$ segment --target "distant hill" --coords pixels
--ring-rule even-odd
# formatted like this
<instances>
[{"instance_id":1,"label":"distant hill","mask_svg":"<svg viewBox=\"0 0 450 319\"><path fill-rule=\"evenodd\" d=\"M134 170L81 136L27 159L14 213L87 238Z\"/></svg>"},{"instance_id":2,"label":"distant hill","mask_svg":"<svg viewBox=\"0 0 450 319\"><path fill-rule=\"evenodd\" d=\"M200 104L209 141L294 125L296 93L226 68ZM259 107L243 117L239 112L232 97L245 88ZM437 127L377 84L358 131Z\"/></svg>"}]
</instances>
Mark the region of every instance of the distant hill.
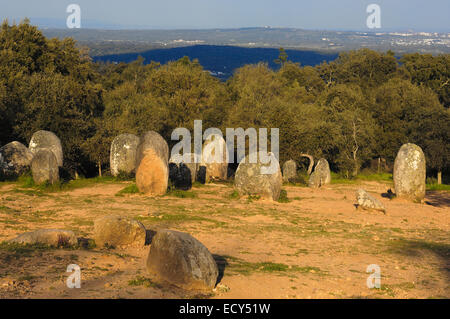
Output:
<instances>
[{"instance_id":1,"label":"distant hill","mask_svg":"<svg viewBox=\"0 0 450 319\"><path fill-rule=\"evenodd\" d=\"M81 45L89 47L93 56L110 54L140 52L157 48L168 48L197 45L224 45L254 48L277 48L282 47L286 49L307 50L333 53L355 49L366 48L382 51L391 50L398 54L409 52L434 53L450 53L450 34L443 34L421 32L417 33L379 32L330 31L267 27L265 28L216 29L186 30L123 30L79 29L43 29L44 34L49 37L73 37Z\"/></svg>"},{"instance_id":2,"label":"distant hill","mask_svg":"<svg viewBox=\"0 0 450 319\"><path fill-rule=\"evenodd\" d=\"M198 59L201 65L215 76L223 80L231 76L234 70L246 64L254 64L260 62L267 62L271 68L277 68L277 64L273 63L279 54L279 50L271 48L250 48L231 46L199 45L193 46L180 47L165 49L156 49L138 53L131 53L107 55L94 57L94 61L125 62L127 63L135 60L140 56L145 57L145 63L149 63L153 61L164 64L170 61L174 61L186 56L192 59ZM336 59L338 55L334 54L319 53L314 51L286 50L290 61L297 62L303 65L317 65L324 61L330 61Z\"/></svg>"}]
</instances>

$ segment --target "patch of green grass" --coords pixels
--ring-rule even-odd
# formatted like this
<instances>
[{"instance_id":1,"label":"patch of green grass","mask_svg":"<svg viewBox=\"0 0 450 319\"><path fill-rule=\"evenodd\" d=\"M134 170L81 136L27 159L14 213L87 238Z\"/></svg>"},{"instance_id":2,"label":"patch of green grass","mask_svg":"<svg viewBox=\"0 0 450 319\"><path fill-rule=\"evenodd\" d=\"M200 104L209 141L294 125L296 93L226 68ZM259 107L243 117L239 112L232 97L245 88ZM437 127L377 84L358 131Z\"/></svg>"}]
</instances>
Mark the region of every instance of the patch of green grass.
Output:
<instances>
[{"instance_id":1,"label":"patch of green grass","mask_svg":"<svg viewBox=\"0 0 450 319\"><path fill-rule=\"evenodd\" d=\"M133 286L143 286L149 288L149 287L156 288L162 288L162 286L157 283L153 282L151 279L141 276L139 276L134 279L129 281L128 284L128 285Z\"/></svg>"},{"instance_id":2,"label":"patch of green grass","mask_svg":"<svg viewBox=\"0 0 450 319\"><path fill-rule=\"evenodd\" d=\"M331 184L353 184L357 183L361 181L369 181L388 182L392 182L393 178L391 173L363 173L359 174L356 176L347 178L347 177L341 174L337 173L331 172Z\"/></svg>"},{"instance_id":3,"label":"patch of green grass","mask_svg":"<svg viewBox=\"0 0 450 319\"><path fill-rule=\"evenodd\" d=\"M240 197L239 192L237 190L233 190L233 192L228 195L228 198L231 199L239 199Z\"/></svg>"},{"instance_id":4,"label":"patch of green grass","mask_svg":"<svg viewBox=\"0 0 450 319\"><path fill-rule=\"evenodd\" d=\"M31 256L32 253L36 251L51 250L55 248L44 244L22 244L6 242L5 241L0 243L0 251L8 252L13 254L16 258L22 257L26 257Z\"/></svg>"},{"instance_id":5,"label":"patch of green grass","mask_svg":"<svg viewBox=\"0 0 450 319\"><path fill-rule=\"evenodd\" d=\"M281 274L294 273L314 273L320 275L324 275L327 273L316 267L311 267L309 266L303 267L292 265L287 265L282 263L264 262L258 262L254 263L241 260L237 258L229 256L225 256L228 262L228 265L225 270L234 273L238 273L244 275L249 275L256 272L275 273Z\"/></svg>"},{"instance_id":6,"label":"patch of green grass","mask_svg":"<svg viewBox=\"0 0 450 319\"><path fill-rule=\"evenodd\" d=\"M166 192L166 196L171 196L181 198L197 198L198 196L197 194L191 191L179 190L180 189L175 189L173 190L172 190L167 193Z\"/></svg>"},{"instance_id":7,"label":"patch of green grass","mask_svg":"<svg viewBox=\"0 0 450 319\"><path fill-rule=\"evenodd\" d=\"M115 196L122 196L126 194L136 194L140 193L138 188L136 184L134 183L129 185L117 193Z\"/></svg>"},{"instance_id":8,"label":"patch of green grass","mask_svg":"<svg viewBox=\"0 0 450 319\"><path fill-rule=\"evenodd\" d=\"M201 187L205 187L206 185L198 181L194 181L196 182L193 182L192 187L201 188Z\"/></svg>"},{"instance_id":9,"label":"patch of green grass","mask_svg":"<svg viewBox=\"0 0 450 319\"><path fill-rule=\"evenodd\" d=\"M106 176L90 178L81 178L73 180L67 181L59 181L52 184L48 183L44 183L39 185L35 184L31 175L29 173L18 178L17 182L18 188L15 190L18 192L24 193L28 195L42 195L42 193L51 193L55 192L68 191L81 188L89 187L98 184L102 184L118 182L124 180L119 177ZM32 189L35 191L31 191L26 192L23 188L28 189Z\"/></svg>"},{"instance_id":10,"label":"patch of green grass","mask_svg":"<svg viewBox=\"0 0 450 319\"><path fill-rule=\"evenodd\" d=\"M17 279L19 281L31 281L36 278L38 277L28 274L26 274L22 276Z\"/></svg>"},{"instance_id":11,"label":"patch of green grass","mask_svg":"<svg viewBox=\"0 0 450 319\"><path fill-rule=\"evenodd\" d=\"M248 203L252 203L253 201L257 201L262 197L258 195L248 195L247 202Z\"/></svg>"},{"instance_id":12,"label":"patch of green grass","mask_svg":"<svg viewBox=\"0 0 450 319\"><path fill-rule=\"evenodd\" d=\"M278 201L280 203L288 203L292 201L288 198L287 193L287 191L283 189L282 189L280 193L280 195Z\"/></svg>"},{"instance_id":13,"label":"patch of green grass","mask_svg":"<svg viewBox=\"0 0 450 319\"><path fill-rule=\"evenodd\" d=\"M379 290L381 292L379 293L385 294L392 297L395 297L395 293L391 286L383 284L382 284Z\"/></svg>"},{"instance_id":14,"label":"patch of green grass","mask_svg":"<svg viewBox=\"0 0 450 319\"><path fill-rule=\"evenodd\" d=\"M19 210L14 209L7 206L0 206L0 211L5 213L8 214L12 214L20 212Z\"/></svg>"},{"instance_id":15,"label":"patch of green grass","mask_svg":"<svg viewBox=\"0 0 450 319\"><path fill-rule=\"evenodd\" d=\"M450 191L450 185L446 184L427 184L426 187L427 190L440 191Z\"/></svg>"},{"instance_id":16,"label":"patch of green grass","mask_svg":"<svg viewBox=\"0 0 450 319\"><path fill-rule=\"evenodd\" d=\"M388 251L408 256L421 256L420 251L426 250L432 252L437 255L444 259L450 259L450 245L446 243L442 243L434 242L423 240L412 240L401 239L389 242L389 247Z\"/></svg>"},{"instance_id":17,"label":"patch of green grass","mask_svg":"<svg viewBox=\"0 0 450 319\"><path fill-rule=\"evenodd\" d=\"M81 226L92 226L94 225L94 221L93 220L77 218L74 218L71 223L72 225Z\"/></svg>"}]
</instances>

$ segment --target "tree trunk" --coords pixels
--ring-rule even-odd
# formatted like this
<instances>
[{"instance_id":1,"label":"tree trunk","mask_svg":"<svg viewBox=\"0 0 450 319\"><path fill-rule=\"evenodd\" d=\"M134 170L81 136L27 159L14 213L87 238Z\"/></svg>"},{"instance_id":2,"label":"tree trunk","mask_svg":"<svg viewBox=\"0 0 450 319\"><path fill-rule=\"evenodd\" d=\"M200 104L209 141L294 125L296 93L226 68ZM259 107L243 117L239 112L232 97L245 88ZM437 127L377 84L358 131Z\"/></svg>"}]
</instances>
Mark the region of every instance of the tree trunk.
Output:
<instances>
[{"instance_id":1,"label":"tree trunk","mask_svg":"<svg viewBox=\"0 0 450 319\"><path fill-rule=\"evenodd\" d=\"M442 184L442 171L439 171L437 174L437 182L439 185Z\"/></svg>"},{"instance_id":2,"label":"tree trunk","mask_svg":"<svg viewBox=\"0 0 450 319\"><path fill-rule=\"evenodd\" d=\"M312 155L306 154L300 154L300 156L309 158L310 161L307 173L309 175L311 175L314 165L314 159Z\"/></svg>"},{"instance_id":3,"label":"tree trunk","mask_svg":"<svg viewBox=\"0 0 450 319\"><path fill-rule=\"evenodd\" d=\"M99 176L102 177L102 175L101 162L98 162L98 164Z\"/></svg>"},{"instance_id":4,"label":"tree trunk","mask_svg":"<svg viewBox=\"0 0 450 319\"><path fill-rule=\"evenodd\" d=\"M80 178L79 177L77 170L75 170L75 178L76 180Z\"/></svg>"}]
</instances>

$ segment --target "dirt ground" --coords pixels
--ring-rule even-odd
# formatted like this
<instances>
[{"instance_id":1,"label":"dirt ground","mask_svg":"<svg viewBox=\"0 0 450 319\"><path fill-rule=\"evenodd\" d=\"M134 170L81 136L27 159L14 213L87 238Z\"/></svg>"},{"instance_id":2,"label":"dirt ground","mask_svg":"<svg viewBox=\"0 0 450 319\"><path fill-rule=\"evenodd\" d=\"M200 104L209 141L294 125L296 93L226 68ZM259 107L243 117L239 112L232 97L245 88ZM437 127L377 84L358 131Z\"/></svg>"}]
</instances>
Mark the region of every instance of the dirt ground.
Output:
<instances>
[{"instance_id":1,"label":"dirt ground","mask_svg":"<svg viewBox=\"0 0 450 319\"><path fill-rule=\"evenodd\" d=\"M188 232L202 242L214 256L220 268L220 283L214 292L203 294L183 291L169 285L153 282L144 268L149 246L138 248L23 249L0 244L0 298L450 298L450 193L443 191L428 192L425 203L417 204L381 196L393 185L376 182L362 182L358 184L333 184L318 190L294 186L285 186L290 203L269 202L246 197L234 198L232 184L222 183L194 187L181 198L173 195L152 198L137 194L117 196L130 182L112 182L99 184L66 192L44 193L22 188L13 183L0 183L0 242L13 238L23 232L44 228L57 228L74 230L79 237L92 238L94 218L109 214L121 214L138 219L150 230L165 228ZM384 203L388 213L355 210L355 190L362 187ZM69 263L81 266L81 288L67 288L66 281L69 275L66 270ZM369 289L366 284L369 274L365 271L371 263L379 265L381 272L381 288Z\"/></svg>"}]
</instances>

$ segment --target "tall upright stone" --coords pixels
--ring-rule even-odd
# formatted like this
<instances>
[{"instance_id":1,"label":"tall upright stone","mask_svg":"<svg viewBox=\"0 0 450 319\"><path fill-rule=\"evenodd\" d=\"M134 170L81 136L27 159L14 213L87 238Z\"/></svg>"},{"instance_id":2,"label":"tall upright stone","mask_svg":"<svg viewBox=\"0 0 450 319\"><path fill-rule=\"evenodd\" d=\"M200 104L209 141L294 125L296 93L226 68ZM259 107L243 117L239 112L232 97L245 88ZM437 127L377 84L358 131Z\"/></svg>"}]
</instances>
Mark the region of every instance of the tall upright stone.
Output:
<instances>
[{"instance_id":1,"label":"tall upright stone","mask_svg":"<svg viewBox=\"0 0 450 319\"><path fill-rule=\"evenodd\" d=\"M59 180L59 169L57 160L53 152L49 149L42 149L35 153L31 163L31 167L33 179L36 184L42 184L47 182L53 184Z\"/></svg>"},{"instance_id":2,"label":"tall upright stone","mask_svg":"<svg viewBox=\"0 0 450 319\"><path fill-rule=\"evenodd\" d=\"M410 143L408 143L401 146L396 157L394 164L394 170L393 175L395 192L397 197L407 199L416 202L422 201L425 196L426 186L426 163L425 156L421 148L417 145Z\"/></svg>"},{"instance_id":3,"label":"tall upright stone","mask_svg":"<svg viewBox=\"0 0 450 319\"><path fill-rule=\"evenodd\" d=\"M171 157L169 161L169 178L175 187L186 190L191 188L193 183L195 182L199 166L199 163L195 161L197 155L193 153L185 154L188 160L179 154Z\"/></svg>"},{"instance_id":4,"label":"tall upright stone","mask_svg":"<svg viewBox=\"0 0 450 319\"><path fill-rule=\"evenodd\" d=\"M205 168L205 182L209 182L211 180L226 180L228 172L228 149L224 138L216 135L211 139L206 140L203 146L202 155L200 166Z\"/></svg>"},{"instance_id":5,"label":"tall upright stone","mask_svg":"<svg viewBox=\"0 0 450 319\"><path fill-rule=\"evenodd\" d=\"M31 152L26 146L19 142L13 141L0 148L0 177L11 178L16 178L30 169L30 167L33 156Z\"/></svg>"},{"instance_id":6,"label":"tall upright stone","mask_svg":"<svg viewBox=\"0 0 450 319\"><path fill-rule=\"evenodd\" d=\"M169 171L168 167L168 163L157 154L156 151L150 148L146 151L144 156L140 163L136 173L136 184L140 192L153 196L162 195L166 193L168 185Z\"/></svg>"},{"instance_id":7,"label":"tall upright stone","mask_svg":"<svg viewBox=\"0 0 450 319\"><path fill-rule=\"evenodd\" d=\"M297 176L297 166L296 162L292 160L287 160L283 165L283 171L282 169L283 177L283 181L286 182L294 182Z\"/></svg>"},{"instance_id":8,"label":"tall upright stone","mask_svg":"<svg viewBox=\"0 0 450 319\"><path fill-rule=\"evenodd\" d=\"M140 139L135 135L125 133L127 134L122 134L116 137L111 144L110 155L110 162L111 174L114 176L118 176L122 172L127 174L131 174L136 172L136 158L137 148L139 144Z\"/></svg>"},{"instance_id":9,"label":"tall upright stone","mask_svg":"<svg viewBox=\"0 0 450 319\"><path fill-rule=\"evenodd\" d=\"M331 173L328 161L324 158L320 158L315 167L314 171L310 176L308 183L308 186L314 188L318 188L325 185L330 184L331 180Z\"/></svg>"},{"instance_id":10,"label":"tall upright stone","mask_svg":"<svg viewBox=\"0 0 450 319\"><path fill-rule=\"evenodd\" d=\"M137 148L136 155L136 168L138 168L141 161L149 150L153 150L155 154L159 156L167 165L169 158L169 148L167 143L162 136L158 133L154 131L149 131L140 137L140 141Z\"/></svg>"},{"instance_id":11,"label":"tall upright stone","mask_svg":"<svg viewBox=\"0 0 450 319\"><path fill-rule=\"evenodd\" d=\"M30 151L35 155L39 150L46 149L50 150L55 156L59 167L63 167L63 152L61 142L59 138L52 132L43 130L41 130L34 133L30 141L29 146Z\"/></svg>"},{"instance_id":12,"label":"tall upright stone","mask_svg":"<svg viewBox=\"0 0 450 319\"><path fill-rule=\"evenodd\" d=\"M278 200L281 192L282 182L282 176L279 164L275 156L271 155L271 163L263 164L261 160L261 154L259 151L257 154L256 162L253 162L252 158L252 154L247 155L240 163L235 175L235 188L241 196L246 195L256 195L262 198L272 200ZM266 173L265 170L269 170Z\"/></svg>"}]
</instances>

